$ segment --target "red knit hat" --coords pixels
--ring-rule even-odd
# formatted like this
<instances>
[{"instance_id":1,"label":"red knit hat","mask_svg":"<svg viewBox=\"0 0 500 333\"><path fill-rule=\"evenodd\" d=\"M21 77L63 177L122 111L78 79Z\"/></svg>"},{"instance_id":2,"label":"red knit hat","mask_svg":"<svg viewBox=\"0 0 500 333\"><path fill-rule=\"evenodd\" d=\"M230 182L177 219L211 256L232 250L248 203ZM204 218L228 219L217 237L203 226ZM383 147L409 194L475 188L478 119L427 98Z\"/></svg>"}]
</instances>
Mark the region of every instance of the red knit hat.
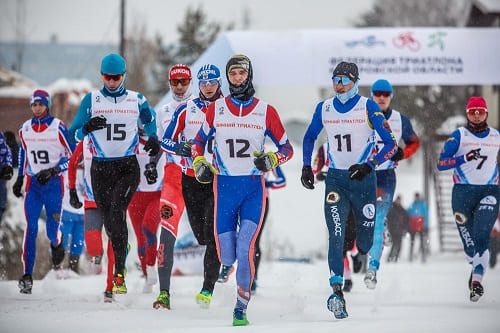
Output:
<instances>
[{"instance_id":1,"label":"red knit hat","mask_svg":"<svg viewBox=\"0 0 500 333\"><path fill-rule=\"evenodd\" d=\"M182 64L176 64L170 69L169 74L169 79L191 79L191 72L190 68L186 65Z\"/></svg>"},{"instance_id":2,"label":"red knit hat","mask_svg":"<svg viewBox=\"0 0 500 333\"><path fill-rule=\"evenodd\" d=\"M484 98L477 96L472 96L468 101L466 108L466 112L467 111L471 109L484 109L487 113L487 105L485 100L484 99Z\"/></svg>"}]
</instances>

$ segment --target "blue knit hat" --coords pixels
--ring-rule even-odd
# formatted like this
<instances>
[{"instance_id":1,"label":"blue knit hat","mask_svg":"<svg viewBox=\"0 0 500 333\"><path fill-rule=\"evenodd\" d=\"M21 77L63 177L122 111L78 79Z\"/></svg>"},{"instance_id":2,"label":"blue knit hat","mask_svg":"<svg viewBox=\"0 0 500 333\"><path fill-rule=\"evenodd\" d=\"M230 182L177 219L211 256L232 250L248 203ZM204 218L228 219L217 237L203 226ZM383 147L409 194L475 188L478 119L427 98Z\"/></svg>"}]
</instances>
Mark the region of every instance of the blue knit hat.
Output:
<instances>
[{"instance_id":1,"label":"blue knit hat","mask_svg":"<svg viewBox=\"0 0 500 333\"><path fill-rule=\"evenodd\" d=\"M102 59L101 66L101 74L121 74L123 75L126 71L126 64L124 59L120 55L112 53L113 54L109 54Z\"/></svg>"},{"instance_id":2,"label":"blue knit hat","mask_svg":"<svg viewBox=\"0 0 500 333\"><path fill-rule=\"evenodd\" d=\"M373 84L371 88L371 94L373 98L373 92L375 91L390 92L391 94L391 99L393 96L393 89L391 84L387 80L383 79L380 79L373 83Z\"/></svg>"},{"instance_id":3,"label":"blue knit hat","mask_svg":"<svg viewBox=\"0 0 500 333\"><path fill-rule=\"evenodd\" d=\"M44 105L49 109L50 109L51 102L50 95L44 90L38 89L33 92L30 103L30 107L31 106L36 102L38 102Z\"/></svg>"}]
</instances>

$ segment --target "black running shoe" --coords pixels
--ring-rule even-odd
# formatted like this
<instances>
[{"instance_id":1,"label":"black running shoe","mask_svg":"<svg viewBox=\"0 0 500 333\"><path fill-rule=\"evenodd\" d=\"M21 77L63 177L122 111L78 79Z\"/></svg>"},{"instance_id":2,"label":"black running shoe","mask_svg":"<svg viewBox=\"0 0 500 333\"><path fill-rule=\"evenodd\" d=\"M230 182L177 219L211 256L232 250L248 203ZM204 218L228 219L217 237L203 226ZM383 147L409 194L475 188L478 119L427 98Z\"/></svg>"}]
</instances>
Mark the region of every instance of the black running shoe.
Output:
<instances>
[{"instance_id":1,"label":"black running shoe","mask_svg":"<svg viewBox=\"0 0 500 333\"><path fill-rule=\"evenodd\" d=\"M61 263L62 263L64 259L65 251L63 247L63 239L64 235L63 235L60 242L58 246L55 247L51 245L52 260L53 268L56 269L60 269L61 267Z\"/></svg>"},{"instance_id":2,"label":"black running shoe","mask_svg":"<svg viewBox=\"0 0 500 333\"><path fill-rule=\"evenodd\" d=\"M32 276L28 274L24 274L20 280L19 279L18 286L20 290L20 293L26 294L30 294L32 293L32 289L33 283Z\"/></svg>"},{"instance_id":3,"label":"black running shoe","mask_svg":"<svg viewBox=\"0 0 500 333\"><path fill-rule=\"evenodd\" d=\"M470 292L470 300L473 302L477 302L479 299L484 293L484 289L480 282L476 281L473 281L471 285Z\"/></svg>"},{"instance_id":4,"label":"black running shoe","mask_svg":"<svg viewBox=\"0 0 500 333\"><path fill-rule=\"evenodd\" d=\"M346 279L344 280L343 291L346 292L350 292L352 288L353 284L352 280L350 279Z\"/></svg>"}]
</instances>

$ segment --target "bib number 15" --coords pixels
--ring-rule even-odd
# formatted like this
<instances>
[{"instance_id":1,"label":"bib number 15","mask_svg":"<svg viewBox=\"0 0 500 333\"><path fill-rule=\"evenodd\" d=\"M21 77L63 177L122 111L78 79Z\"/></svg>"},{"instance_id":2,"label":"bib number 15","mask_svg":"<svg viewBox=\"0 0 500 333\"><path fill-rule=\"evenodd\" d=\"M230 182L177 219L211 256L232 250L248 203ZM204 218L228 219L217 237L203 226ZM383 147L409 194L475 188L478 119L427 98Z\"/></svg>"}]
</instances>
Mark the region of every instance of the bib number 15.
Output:
<instances>
[{"instance_id":1,"label":"bib number 15","mask_svg":"<svg viewBox=\"0 0 500 333\"><path fill-rule=\"evenodd\" d=\"M106 139L109 141L124 141L126 137L126 131L121 128L126 128L126 124L118 124L114 123L116 124L106 124L106 134L107 132Z\"/></svg>"}]
</instances>

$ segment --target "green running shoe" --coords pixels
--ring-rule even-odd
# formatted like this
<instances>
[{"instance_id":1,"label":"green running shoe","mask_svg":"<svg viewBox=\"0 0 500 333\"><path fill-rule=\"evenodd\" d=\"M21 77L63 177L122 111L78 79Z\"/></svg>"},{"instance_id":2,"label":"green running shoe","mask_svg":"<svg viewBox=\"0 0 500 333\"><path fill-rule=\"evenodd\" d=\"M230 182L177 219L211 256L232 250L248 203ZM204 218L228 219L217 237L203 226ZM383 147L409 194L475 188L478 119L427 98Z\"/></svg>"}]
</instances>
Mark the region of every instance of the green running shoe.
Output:
<instances>
[{"instance_id":1,"label":"green running shoe","mask_svg":"<svg viewBox=\"0 0 500 333\"><path fill-rule=\"evenodd\" d=\"M244 326L249 325L249 322L246 315L246 310L241 308L235 308L233 312L233 326Z\"/></svg>"},{"instance_id":2,"label":"green running shoe","mask_svg":"<svg viewBox=\"0 0 500 333\"><path fill-rule=\"evenodd\" d=\"M166 290L161 290L159 296L158 296L156 301L153 304L153 308L156 309L165 308L170 310L170 296L168 291Z\"/></svg>"},{"instance_id":3,"label":"green running shoe","mask_svg":"<svg viewBox=\"0 0 500 333\"><path fill-rule=\"evenodd\" d=\"M125 283L124 276L121 274L116 274L113 279L113 285L112 292L115 294L126 294L127 292L127 288Z\"/></svg>"},{"instance_id":4,"label":"green running shoe","mask_svg":"<svg viewBox=\"0 0 500 333\"><path fill-rule=\"evenodd\" d=\"M207 309L209 308L212 297L212 293L210 291L203 289L200 293L196 295L195 299L197 304L199 304L201 308Z\"/></svg>"}]
</instances>

